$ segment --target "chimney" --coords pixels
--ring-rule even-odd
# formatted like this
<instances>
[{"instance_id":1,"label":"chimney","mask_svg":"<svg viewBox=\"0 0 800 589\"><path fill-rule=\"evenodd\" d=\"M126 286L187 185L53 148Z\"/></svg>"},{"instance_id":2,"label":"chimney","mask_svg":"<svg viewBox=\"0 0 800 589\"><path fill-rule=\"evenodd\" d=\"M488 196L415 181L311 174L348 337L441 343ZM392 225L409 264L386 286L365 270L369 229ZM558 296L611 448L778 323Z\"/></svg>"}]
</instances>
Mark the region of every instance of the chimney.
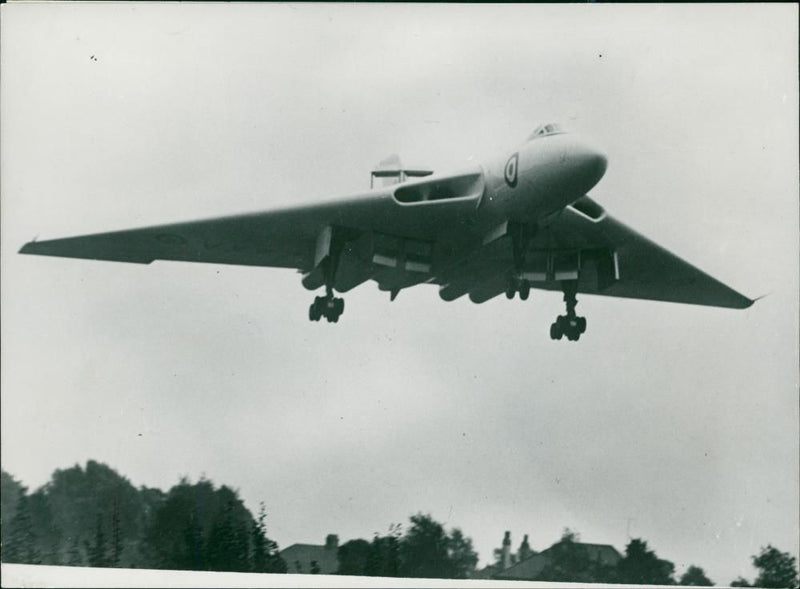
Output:
<instances>
[{"instance_id":1,"label":"chimney","mask_svg":"<svg viewBox=\"0 0 800 589\"><path fill-rule=\"evenodd\" d=\"M527 534L525 534L524 539L519 549L518 556L518 561L521 562L533 555L533 553L530 547Z\"/></svg>"},{"instance_id":2,"label":"chimney","mask_svg":"<svg viewBox=\"0 0 800 589\"><path fill-rule=\"evenodd\" d=\"M506 531L504 537L502 545L502 561L501 565L503 570L508 569L511 565L511 557L510 550L511 544L510 531Z\"/></svg>"},{"instance_id":3,"label":"chimney","mask_svg":"<svg viewBox=\"0 0 800 589\"><path fill-rule=\"evenodd\" d=\"M334 534L330 534L326 536L325 545L325 550L338 550L338 536Z\"/></svg>"}]
</instances>

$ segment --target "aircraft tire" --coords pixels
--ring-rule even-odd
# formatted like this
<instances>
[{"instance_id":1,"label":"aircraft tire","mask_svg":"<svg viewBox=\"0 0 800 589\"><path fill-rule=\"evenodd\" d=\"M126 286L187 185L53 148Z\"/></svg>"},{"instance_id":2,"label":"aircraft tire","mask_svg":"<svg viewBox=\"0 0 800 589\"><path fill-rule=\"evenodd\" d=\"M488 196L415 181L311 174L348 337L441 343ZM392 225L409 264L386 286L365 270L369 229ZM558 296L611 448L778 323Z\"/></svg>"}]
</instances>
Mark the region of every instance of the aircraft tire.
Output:
<instances>
[{"instance_id":1,"label":"aircraft tire","mask_svg":"<svg viewBox=\"0 0 800 589\"><path fill-rule=\"evenodd\" d=\"M519 293L520 299L524 301L528 299L530 294L530 284L527 280L523 280L520 284L519 289Z\"/></svg>"},{"instance_id":2,"label":"aircraft tire","mask_svg":"<svg viewBox=\"0 0 800 589\"><path fill-rule=\"evenodd\" d=\"M577 327L579 334L581 334L585 333L587 325L587 322L585 317L578 317L577 320Z\"/></svg>"},{"instance_id":3,"label":"aircraft tire","mask_svg":"<svg viewBox=\"0 0 800 589\"><path fill-rule=\"evenodd\" d=\"M577 341L578 337L579 337L579 333L575 325L568 322L567 321L564 327L564 331L566 336L569 341Z\"/></svg>"},{"instance_id":4,"label":"aircraft tire","mask_svg":"<svg viewBox=\"0 0 800 589\"><path fill-rule=\"evenodd\" d=\"M556 340L560 340L563 334L560 324L557 320L556 322L552 323L550 327L550 335L551 339Z\"/></svg>"},{"instance_id":5,"label":"aircraft tire","mask_svg":"<svg viewBox=\"0 0 800 589\"><path fill-rule=\"evenodd\" d=\"M309 308L309 320L316 322L320 320L322 314L317 300L315 298L314 304L313 302Z\"/></svg>"}]
</instances>

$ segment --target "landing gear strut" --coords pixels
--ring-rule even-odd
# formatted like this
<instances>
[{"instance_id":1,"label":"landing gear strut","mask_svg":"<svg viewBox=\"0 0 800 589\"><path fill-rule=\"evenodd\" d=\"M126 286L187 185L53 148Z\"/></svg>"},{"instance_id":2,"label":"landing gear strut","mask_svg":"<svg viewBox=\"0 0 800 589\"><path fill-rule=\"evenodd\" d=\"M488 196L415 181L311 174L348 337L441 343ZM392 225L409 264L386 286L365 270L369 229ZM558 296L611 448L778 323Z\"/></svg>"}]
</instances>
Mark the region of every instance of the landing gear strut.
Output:
<instances>
[{"instance_id":1,"label":"landing gear strut","mask_svg":"<svg viewBox=\"0 0 800 589\"><path fill-rule=\"evenodd\" d=\"M509 276L508 283L506 290L506 297L512 300L517 292L521 300L525 301L529 297L531 285L529 281L522 277L526 251L535 232L535 228L521 224L513 224L509 223L508 230L511 238L514 267L513 273Z\"/></svg>"},{"instance_id":2,"label":"landing gear strut","mask_svg":"<svg viewBox=\"0 0 800 589\"><path fill-rule=\"evenodd\" d=\"M577 316L575 312L575 308L577 304L577 280L570 280L566 281L562 281L562 287L567 310L567 314L558 316L550 328L550 333L551 339L559 340L565 335L569 341L577 341L586 330L586 318Z\"/></svg>"},{"instance_id":3,"label":"landing gear strut","mask_svg":"<svg viewBox=\"0 0 800 589\"><path fill-rule=\"evenodd\" d=\"M339 264L339 259L344 245L343 240L338 238L329 230L327 236L323 234L322 239L327 239L327 252L321 260L320 265L323 272L326 292L324 296L317 296L309 308L309 320L317 322L324 316L328 322L337 323L344 310L344 299L335 297L333 286L335 282L336 270Z\"/></svg>"}]
</instances>

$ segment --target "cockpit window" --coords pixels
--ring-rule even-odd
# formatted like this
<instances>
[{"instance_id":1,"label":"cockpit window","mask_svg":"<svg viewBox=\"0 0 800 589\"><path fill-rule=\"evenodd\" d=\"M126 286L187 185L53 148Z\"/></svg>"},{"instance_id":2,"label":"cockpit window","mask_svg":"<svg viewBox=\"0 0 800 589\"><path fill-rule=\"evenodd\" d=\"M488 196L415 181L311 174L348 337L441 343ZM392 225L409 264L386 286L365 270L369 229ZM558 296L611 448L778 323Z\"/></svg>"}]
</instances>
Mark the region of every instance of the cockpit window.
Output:
<instances>
[{"instance_id":1,"label":"cockpit window","mask_svg":"<svg viewBox=\"0 0 800 589\"><path fill-rule=\"evenodd\" d=\"M553 123L538 126L528 138L528 140L532 140L541 137L549 135L557 134L565 132L560 125Z\"/></svg>"}]
</instances>

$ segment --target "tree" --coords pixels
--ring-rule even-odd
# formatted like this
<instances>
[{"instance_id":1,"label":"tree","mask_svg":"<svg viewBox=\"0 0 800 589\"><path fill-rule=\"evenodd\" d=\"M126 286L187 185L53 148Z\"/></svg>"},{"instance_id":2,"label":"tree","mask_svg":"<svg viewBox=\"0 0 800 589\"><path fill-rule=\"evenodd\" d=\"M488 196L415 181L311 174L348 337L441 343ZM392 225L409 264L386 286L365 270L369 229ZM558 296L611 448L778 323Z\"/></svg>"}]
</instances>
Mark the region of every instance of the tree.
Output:
<instances>
[{"instance_id":1,"label":"tree","mask_svg":"<svg viewBox=\"0 0 800 589\"><path fill-rule=\"evenodd\" d=\"M761 549L760 553L752 557L753 563L759 572L753 586L769 588L793 588L798 586L798 574L795 557L786 552L781 552L770 544L766 547Z\"/></svg>"},{"instance_id":2,"label":"tree","mask_svg":"<svg viewBox=\"0 0 800 589\"><path fill-rule=\"evenodd\" d=\"M209 519L214 512L214 496L215 490L211 482L202 480L193 485L185 478L171 488L162 502L155 508L144 535L145 561L148 568L161 568L183 570L202 570L206 568L204 559L206 534L210 531Z\"/></svg>"},{"instance_id":3,"label":"tree","mask_svg":"<svg viewBox=\"0 0 800 589\"><path fill-rule=\"evenodd\" d=\"M406 577L439 578L467 578L474 569L478 559L477 553L473 550L471 540L463 536L460 530L455 529L448 535L442 525L434 520L430 515L420 514L410 517L411 525L400 542L400 576Z\"/></svg>"},{"instance_id":4,"label":"tree","mask_svg":"<svg viewBox=\"0 0 800 589\"><path fill-rule=\"evenodd\" d=\"M471 539L464 536L460 529L456 528L451 531L448 542L448 556L451 562L453 578L464 579L469 578L474 571L478 562L478 555L473 548Z\"/></svg>"},{"instance_id":5,"label":"tree","mask_svg":"<svg viewBox=\"0 0 800 589\"><path fill-rule=\"evenodd\" d=\"M632 539L627 546L625 556L617 565L618 582L636 584L654 584L669 585L675 583L673 576L674 572L674 566L672 562L660 559L656 556L654 551L648 550L647 542L640 539Z\"/></svg>"},{"instance_id":6,"label":"tree","mask_svg":"<svg viewBox=\"0 0 800 589\"><path fill-rule=\"evenodd\" d=\"M15 478L4 470L0 472L0 529L2 546L8 546L10 527L10 522L13 520L16 513L18 500L26 491L22 484L14 479Z\"/></svg>"},{"instance_id":7,"label":"tree","mask_svg":"<svg viewBox=\"0 0 800 589\"><path fill-rule=\"evenodd\" d=\"M118 502L115 502L112 517L112 536L111 553L109 559L109 566L114 567L119 567L122 553L122 546L120 524L120 515Z\"/></svg>"},{"instance_id":8,"label":"tree","mask_svg":"<svg viewBox=\"0 0 800 589\"><path fill-rule=\"evenodd\" d=\"M10 563L37 564L41 563L41 556L33 526L29 505L29 500L23 487L22 493L18 498L14 517L9 524L9 532L8 543L3 546L2 561Z\"/></svg>"},{"instance_id":9,"label":"tree","mask_svg":"<svg viewBox=\"0 0 800 589\"><path fill-rule=\"evenodd\" d=\"M35 526L48 564L56 564L57 560L69 563L75 540L82 548L96 541L98 515L106 544L107 566L131 566L144 564L141 549L142 536L149 513L146 501L161 493L136 489L130 482L108 466L90 459L84 468L78 465L64 470L56 469L49 482L32 496L38 503L35 516Z\"/></svg>"},{"instance_id":10,"label":"tree","mask_svg":"<svg viewBox=\"0 0 800 589\"><path fill-rule=\"evenodd\" d=\"M366 566L365 573L370 576L374 576L395 577L400 576L400 535L401 533L399 525L390 525L389 532L386 536L380 536L376 533L371 544Z\"/></svg>"},{"instance_id":11,"label":"tree","mask_svg":"<svg viewBox=\"0 0 800 589\"><path fill-rule=\"evenodd\" d=\"M259 508L259 513L257 519L253 524L252 533L253 554L252 561L252 570L255 572L286 573L287 569L286 564L280 556L278 552L278 544L266 536L266 513L263 501Z\"/></svg>"},{"instance_id":12,"label":"tree","mask_svg":"<svg viewBox=\"0 0 800 589\"><path fill-rule=\"evenodd\" d=\"M84 558L77 537L73 537L70 546L67 557L67 566L84 566Z\"/></svg>"},{"instance_id":13,"label":"tree","mask_svg":"<svg viewBox=\"0 0 800 589\"><path fill-rule=\"evenodd\" d=\"M749 587L751 586L749 582L745 579L740 576L729 584L732 587Z\"/></svg>"},{"instance_id":14,"label":"tree","mask_svg":"<svg viewBox=\"0 0 800 589\"><path fill-rule=\"evenodd\" d=\"M254 520L236 492L225 486L216 489L210 481L202 479L194 485L184 478L170 490L165 500L157 506L144 537L144 542L147 548L148 567L190 570L246 571L252 568L250 554Z\"/></svg>"},{"instance_id":15,"label":"tree","mask_svg":"<svg viewBox=\"0 0 800 589\"><path fill-rule=\"evenodd\" d=\"M401 576L405 577L426 578L451 578L451 569L448 554L448 538L442 525L434 520L430 515L424 515L420 513L410 517L411 525L403 538L400 546L401 566Z\"/></svg>"},{"instance_id":16,"label":"tree","mask_svg":"<svg viewBox=\"0 0 800 589\"><path fill-rule=\"evenodd\" d=\"M714 584L705 574L704 570L700 567L691 564L681 577L679 583L680 585L691 586L713 586Z\"/></svg>"},{"instance_id":17,"label":"tree","mask_svg":"<svg viewBox=\"0 0 800 589\"><path fill-rule=\"evenodd\" d=\"M369 542L363 539L355 539L347 542L339 546L337 554L338 560L338 567L337 574L342 575L366 575L367 565L371 551L371 546Z\"/></svg>"},{"instance_id":18,"label":"tree","mask_svg":"<svg viewBox=\"0 0 800 589\"><path fill-rule=\"evenodd\" d=\"M101 516L98 512L97 518L96 531L94 541L91 546L87 540L86 545L86 549L88 556L88 563L90 567L105 567L109 565L109 561L107 557L107 552L105 536L103 529Z\"/></svg>"}]
</instances>

